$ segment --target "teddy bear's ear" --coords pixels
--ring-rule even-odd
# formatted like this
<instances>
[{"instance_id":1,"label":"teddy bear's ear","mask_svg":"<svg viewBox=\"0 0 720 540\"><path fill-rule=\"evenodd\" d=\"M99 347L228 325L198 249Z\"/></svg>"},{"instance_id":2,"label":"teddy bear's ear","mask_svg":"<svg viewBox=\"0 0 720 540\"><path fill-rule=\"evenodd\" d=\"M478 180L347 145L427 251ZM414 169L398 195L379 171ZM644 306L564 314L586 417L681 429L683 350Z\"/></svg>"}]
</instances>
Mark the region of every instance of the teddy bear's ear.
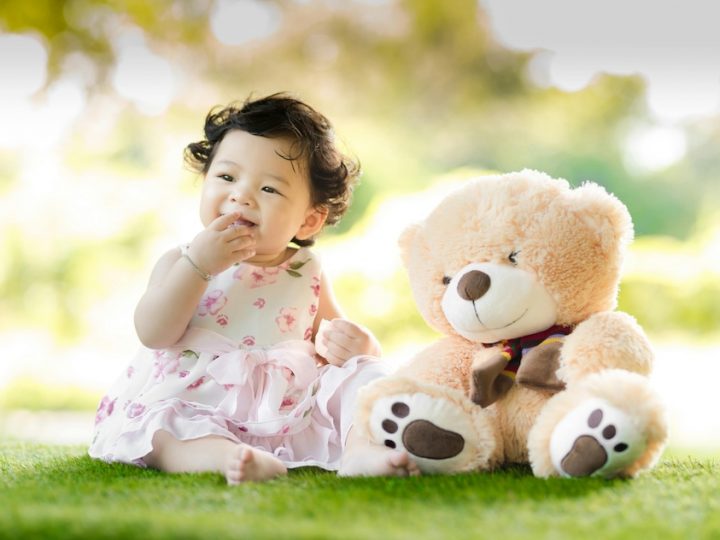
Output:
<instances>
[{"instance_id":1,"label":"teddy bear's ear","mask_svg":"<svg viewBox=\"0 0 720 540\"><path fill-rule=\"evenodd\" d=\"M409 266L410 253L412 249L416 244L416 240L418 239L422 224L416 223L410 225L403 230L398 239L398 243L400 250L400 254L402 261L406 268Z\"/></svg>"},{"instance_id":2,"label":"teddy bear's ear","mask_svg":"<svg viewBox=\"0 0 720 540\"><path fill-rule=\"evenodd\" d=\"M608 192L601 186L592 182L585 182L578 188L570 191L577 214L583 222L598 233L601 247L603 251L608 252L618 249L623 249L632 241L634 233L631 217L625 205L616 197Z\"/></svg>"}]
</instances>

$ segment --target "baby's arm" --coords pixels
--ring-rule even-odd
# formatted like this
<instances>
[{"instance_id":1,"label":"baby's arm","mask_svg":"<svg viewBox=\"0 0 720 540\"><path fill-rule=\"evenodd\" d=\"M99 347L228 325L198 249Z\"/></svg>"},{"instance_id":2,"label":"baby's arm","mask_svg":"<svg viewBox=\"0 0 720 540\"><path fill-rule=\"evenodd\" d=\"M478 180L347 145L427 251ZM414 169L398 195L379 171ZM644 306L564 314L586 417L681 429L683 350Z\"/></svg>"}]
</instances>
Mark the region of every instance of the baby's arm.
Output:
<instances>
[{"instance_id":1,"label":"baby's arm","mask_svg":"<svg viewBox=\"0 0 720 540\"><path fill-rule=\"evenodd\" d=\"M344 318L334 296L330 282L323 273L321 279L320 290L319 307L314 323L314 331L312 335L316 336L320 323L324 319L330 321L330 327L324 331L322 337L327 348L325 359L331 364L340 366L353 356L362 355L381 356L381 349L377 340L369 330Z\"/></svg>"},{"instance_id":2,"label":"baby's arm","mask_svg":"<svg viewBox=\"0 0 720 540\"><path fill-rule=\"evenodd\" d=\"M140 300L135 311L135 326L139 338L146 347L158 349L172 345L183 335L208 284L188 260L181 256L180 249L176 248L162 255L154 267L147 289ZM188 252L190 259L203 271L213 275L253 255L254 251L254 240L247 227L229 227L240 215L231 213L217 218L191 242Z\"/></svg>"}]
</instances>

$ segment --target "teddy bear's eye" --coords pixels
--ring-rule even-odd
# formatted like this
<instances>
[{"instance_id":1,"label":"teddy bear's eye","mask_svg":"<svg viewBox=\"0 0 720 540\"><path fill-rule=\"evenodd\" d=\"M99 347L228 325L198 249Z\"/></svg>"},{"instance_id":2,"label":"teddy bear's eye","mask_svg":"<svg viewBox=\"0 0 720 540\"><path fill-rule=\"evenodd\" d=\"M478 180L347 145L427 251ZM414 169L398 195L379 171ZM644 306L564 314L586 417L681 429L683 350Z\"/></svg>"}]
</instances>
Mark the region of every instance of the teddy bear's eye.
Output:
<instances>
[{"instance_id":1,"label":"teddy bear's eye","mask_svg":"<svg viewBox=\"0 0 720 540\"><path fill-rule=\"evenodd\" d=\"M521 250L513 250L508 257L508 259L512 265L517 265L517 257L520 251Z\"/></svg>"},{"instance_id":2,"label":"teddy bear's eye","mask_svg":"<svg viewBox=\"0 0 720 540\"><path fill-rule=\"evenodd\" d=\"M442 279L442 281L443 285L447 285L450 283L452 278L448 276L444 276Z\"/></svg>"}]
</instances>

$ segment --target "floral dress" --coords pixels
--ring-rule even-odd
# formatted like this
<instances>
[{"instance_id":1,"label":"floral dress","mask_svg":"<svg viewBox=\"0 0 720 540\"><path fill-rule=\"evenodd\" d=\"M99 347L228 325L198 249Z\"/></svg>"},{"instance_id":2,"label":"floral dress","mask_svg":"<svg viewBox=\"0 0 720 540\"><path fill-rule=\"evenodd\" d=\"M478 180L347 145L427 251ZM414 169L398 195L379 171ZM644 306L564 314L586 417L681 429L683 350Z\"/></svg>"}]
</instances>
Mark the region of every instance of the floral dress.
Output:
<instances>
[{"instance_id":1,"label":"floral dress","mask_svg":"<svg viewBox=\"0 0 720 540\"><path fill-rule=\"evenodd\" d=\"M165 430L181 441L213 435L248 444L272 453L288 467L315 466L336 471L351 422L357 389L387 372L377 359L365 356L352 357L343 367L317 365L311 335L319 300L321 267L316 255L302 247L287 261L276 267L260 267L244 263L231 267L211 280L183 337L172 347L159 350L142 349L102 400L97 410L94 439L89 450L89 456L107 461L119 461L144 466L143 457L152 450L152 437L157 430Z\"/></svg>"}]
</instances>

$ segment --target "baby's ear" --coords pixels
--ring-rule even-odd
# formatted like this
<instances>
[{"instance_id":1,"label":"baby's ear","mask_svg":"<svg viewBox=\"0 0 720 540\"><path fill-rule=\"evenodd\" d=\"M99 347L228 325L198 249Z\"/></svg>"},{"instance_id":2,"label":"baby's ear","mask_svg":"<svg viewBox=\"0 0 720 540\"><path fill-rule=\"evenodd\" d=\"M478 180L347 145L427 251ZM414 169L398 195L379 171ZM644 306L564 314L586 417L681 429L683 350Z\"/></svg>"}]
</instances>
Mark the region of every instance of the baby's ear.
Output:
<instances>
[{"instance_id":1,"label":"baby's ear","mask_svg":"<svg viewBox=\"0 0 720 540\"><path fill-rule=\"evenodd\" d=\"M308 210L304 222L295 236L297 239L304 240L310 238L319 232L322 228L328 216L328 209L321 207L315 207Z\"/></svg>"},{"instance_id":2,"label":"baby's ear","mask_svg":"<svg viewBox=\"0 0 720 540\"><path fill-rule=\"evenodd\" d=\"M399 237L398 242L401 258L406 268L409 265L410 253L414 245L416 245L421 229L421 224L417 223L416 224L412 224L405 228Z\"/></svg>"}]
</instances>

